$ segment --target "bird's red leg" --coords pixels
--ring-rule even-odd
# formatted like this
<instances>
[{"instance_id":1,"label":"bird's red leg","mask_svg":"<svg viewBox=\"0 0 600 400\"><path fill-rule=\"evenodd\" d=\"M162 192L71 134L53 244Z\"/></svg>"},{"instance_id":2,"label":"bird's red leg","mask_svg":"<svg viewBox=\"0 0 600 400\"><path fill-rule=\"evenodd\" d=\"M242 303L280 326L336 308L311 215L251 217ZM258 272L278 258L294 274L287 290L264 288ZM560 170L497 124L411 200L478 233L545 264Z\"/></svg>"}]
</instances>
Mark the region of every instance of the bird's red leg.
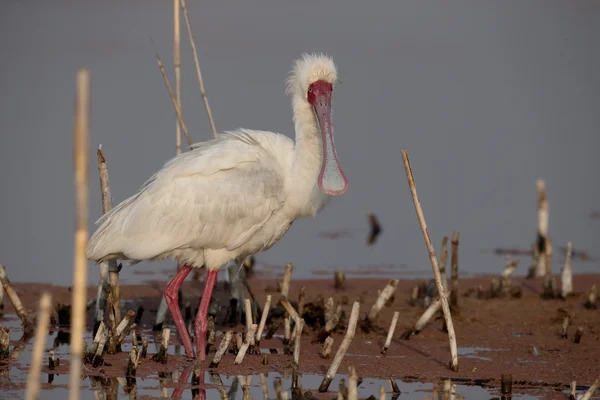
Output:
<instances>
[{"instance_id":1,"label":"bird's red leg","mask_svg":"<svg viewBox=\"0 0 600 400\"><path fill-rule=\"evenodd\" d=\"M206 353L205 342L206 344L207 323L208 309L217 275L217 270L209 270L206 279L203 293L198 312L195 321L195 327L196 349L200 356L200 361L204 361Z\"/></svg>"},{"instance_id":2,"label":"bird's red leg","mask_svg":"<svg viewBox=\"0 0 600 400\"><path fill-rule=\"evenodd\" d=\"M164 294L168 306L180 337L183 343L186 353L186 357L194 358L192 344L185 325L184 320L181 314L178 303L178 292L180 287L192 268L193 267L185 263L181 268L169 284L168 284Z\"/></svg>"}]
</instances>

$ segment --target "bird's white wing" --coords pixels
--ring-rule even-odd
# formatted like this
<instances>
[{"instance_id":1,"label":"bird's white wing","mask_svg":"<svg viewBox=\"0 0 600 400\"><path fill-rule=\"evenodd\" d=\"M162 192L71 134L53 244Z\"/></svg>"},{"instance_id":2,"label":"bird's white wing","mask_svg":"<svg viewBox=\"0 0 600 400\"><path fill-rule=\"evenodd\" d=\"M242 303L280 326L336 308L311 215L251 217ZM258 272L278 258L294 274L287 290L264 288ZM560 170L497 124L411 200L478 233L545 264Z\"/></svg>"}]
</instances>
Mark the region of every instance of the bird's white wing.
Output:
<instances>
[{"instance_id":1,"label":"bird's white wing","mask_svg":"<svg viewBox=\"0 0 600 400\"><path fill-rule=\"evenodd\" d=\"M148 181L137 194L124 201L100 219L101 225L91 239L88 248L88 258L99 259L111 254L120 254L132 259L148 259L176 249L193 248L214 249L225 248L232 250L244 244L283 204L286 198L284 187L283 167L273 153L273 149L262 145L250 135L238 132L221 136L173 159ZM285 140L282 147L287 147Z\"/></svg>"}]
</instances>

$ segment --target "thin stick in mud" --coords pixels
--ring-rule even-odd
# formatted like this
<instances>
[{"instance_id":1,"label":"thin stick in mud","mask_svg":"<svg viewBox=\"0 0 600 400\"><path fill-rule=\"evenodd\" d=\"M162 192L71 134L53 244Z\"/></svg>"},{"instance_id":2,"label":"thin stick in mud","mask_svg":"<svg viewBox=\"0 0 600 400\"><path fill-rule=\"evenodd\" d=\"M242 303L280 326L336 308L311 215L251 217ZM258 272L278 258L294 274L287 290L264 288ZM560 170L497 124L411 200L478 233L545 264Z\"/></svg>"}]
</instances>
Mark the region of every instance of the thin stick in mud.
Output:
<instances>
[{"instance_id":1,"label":"thin stick in mud","mask_svg":"<svg viewBox=\"0 0 600 400\"><path fill-rule=\"evenodd\" d=\"M234 361L235 364L241 364L248 349L249 348L251 339L253 338L256 332L257 328L257 324L252 324L248 333L246 336L245 340L238 352Z\"/></svg>"},{"instance_id":2,"label":"thin stick in mud","mask_svg":"<svg viewBox=\"0 0 600 400\"><path fill-rule=\"evenodd\" d=\"M194 38L185 0L181 0L181 4L183 9L188 32L189 38L193 53L199 87L200 92L204 103L208 118L211 128L213 136L216 137L217 133L216 127L208 100L206 91L204 85L199 62Z\"/></svg>"},{"instance_id":3,"label":"thin stick in mud","mask_svg":"<svg viewBox=\"0 0 600 400\"><path fill-rule=\"evenodd\" d=\"M392 320L388 333L385 343L381 351L381 354L385 354L387 351L391 343L392 338L396 327L399 315L399 311L395 311Z\"/></svg>"},{"instance_id":4,"label":"thin stick in mud","mask_svg":"<svg viewBox=\"0 0 600 400\"><path fill-rule=\"evenodd\" d=\"M40 375L42 364L42 359L51 310L51 295L45 291L41 296L39 310L37 317L37 326L35 334L35 339L29 371L27 379L26 398L28 400L33 400L39 398L40 382Z\"/></svg>"},{"instance_id":5,"label":"thin stick in mud","mask_svg":"<svg viewBox=\"0 0 600 400\"><path fill-rule=\"evenodd\" d=\"M422 208L419 200L408 154L405 150L402 150L402 156L409 186L416 212L426 245L428 249L429 256L444 315L448 332L451 356L450 367L453 371L458 371L458 359L455 333L448 302L443 286L434 249L430 239Z\"/></svg>"},{"instance_id":6,"label":"thin stick in mud","mask_svg":"<svg viewBox=\"0 0 600 400\"><path fill-rule=\"evenodd\" d=\"M110 260L108 263L108 271L109 275L111 292L109 297L110 307L109 311L110 319L114 326L110 328L114 330L115 324L121 321L119 281L119 269L116 260ZM100 145L97 151L98 167L102 201L102 211L104 215L112 209L112 202L107 163L102 150L102 145ZM99 283L98 296L96 307L96 325L103 319L104 313L103 306L105 302L103 298L105 291L99 287L105 283L102 280L102 276L106 274L106 263L101 263L101 278ZM111 341L117 340L113 330L112 335Z\"/></svg>"},{"instance_id":7,"label":"thin stick in mud","mask_svg":"<svg viewBox=\"0 0 600 400\"><path fill-rule=\"evenodd\" d=\"M446 268L448 256L448 247L447 249L448 236L444 236L442 241L442 245L439 268L442 279L444 290L446 290L448 286L447 283L447 277Z\"/></svg>"},{"instance_id":8,"label":"thin stick in mud","mask_svg":"<svg viewBox=\"0 0 600 400\"><path fill-rule=\"evenodd\" d=\"M214 368L218 367L219 364L223 355L224 355L228 348L232 338L233 334L231 330L226 332L216 352L210 365L210 368Z\"/></svg>"},{"instance_id":9,"label":"thin stick in mud","mask_svg":"<svg viewBox=\"0 0 600 400\"><path fill-rule=\"evenodd\" d=\"M391 298L395 291L398 283L398 279L394 279L389 281L385 288L381 292L366 318L365 319L366 324L372 324L381 310L388 301Z\"/></svg>"},{"instance_id":10,"label":"thin stick in mud","mask_svg":"<svg viewBox=\"0 0 600 400\"><path fill-rule=\"evenodd\" d=\"M34 331L34 323L33 318L24 308L20 299L13 287L9 279L4 266L0 263L0 282L2 286L4 291L8 297L12 304L17 314L21 320L23 324L24 329L24 333L28 334Z\"/></svg>"},{"instance_id":11,"label":"thin stick in mud","mask_svg":"<svg viewBox=\"0 0 600 400\"><path fill-rule=\"evenodd\" d=\"M256 335L256 344L259 345L267 318L270 308L272 296L271 295L267 295L264 308L263 309L260 322L259 325Z\"/></svg>"},{"instance_id":12,"label":"thin stick in mud","mask_svg":"<svg viewBox=\"0 0 600 400\"><path fill-rule=\"evenodd\" d=\"M319 387L319 392L326 392L331 382L335 376L343 358L348 348L354 337L360 309L360 303L355 301L353 305L349 322L346 334L337 352L327 373Z\"/></svg>"},{"instance_id":13,"label":"thin stick in mud","mask_svg":"<svg viewBox=\"0 0 600 400\"><path fill-rule=\"evenodd\" d=\"M299 367L300 353L301 338L302 332L304 325L305 324L304 319L300 319L296 320L296 327L297 325L296 336L294 342L294 349L293 356L294 364L293 364L296 369Z\"/></svg>"},{"instance_id":14,"label":"thin stick in mud","mask_svg":"<svg viewBox=\"0 0 600 400\"><path fill-rule=\"evenodd\" d=\"M69 400L76 400L80 399L80 383L82 367L85 323L87 270L86 248L88 240L88 169L90 93L90 75L88 69L80 68L77 73L75 109L74 126L74 156L76 199L76 229L74 241L74 251L71 324L71 354Z\"/></svg>"},{"instance_id":15,"label":"thin stick in mud","mask_svg":"<svg viewBox=\"0 0 600 400\"><path fill-rule=\"evenodd\" d=\"M546 192L545 182L541 179L536 181L536 187L538 195L538 223L537 244L536 246L537 250L535 254L537 259L535 274L537 276L544 276L548 274L549 267L547 264L546 250L549 221L549 205Z\"/></svg>"},{"instance_id":16,"label":"thin stick in mud","mask_svg":"<svg viewBox=\"0 0 600 400\"><path fill-rule=\"evenodd\" d=\"M293 269L293 264L289 263L285 266L285 271L283 281L281 287L281 295L287 298L289 295L289 287L291 279L291 277Z\"/></svg>"},{"instance_id":17,"label":"thin stick in mud","mask_svg":"<svg viewBox=\"0 0 600 400\"><path fill-rule=\"evenodd\" d=\"M561 298L565 299L573 292L572 273L572 261L571 263L572 255L572 243L569 241L567 244L565 254L565 264L562 271L561 276Z\"/></svg>"},{"instance_id":18,"label":"thin stick in mud","mask_svg":"<svg viewBox=\"0 0 600 400\"><path fill-rule=\"evenodd\" d=\"M600 377L598 377L593 383L588 390L581 398L580 400L591 400L592 397L595 393L600 387Z\"/></svg>"},{"instance_id":19,"label":"thin stick in mud","mask_svg":"<svg viewBox=\"0 0 600 400\"><path fill-rule=\"evenodd\" d=\"M453 308L458 306L458 256L459 236L459 232L453 232L451 243L452 248L451 263L451 283L450 300L450 304Z\"/></svg>"}]
</instances>

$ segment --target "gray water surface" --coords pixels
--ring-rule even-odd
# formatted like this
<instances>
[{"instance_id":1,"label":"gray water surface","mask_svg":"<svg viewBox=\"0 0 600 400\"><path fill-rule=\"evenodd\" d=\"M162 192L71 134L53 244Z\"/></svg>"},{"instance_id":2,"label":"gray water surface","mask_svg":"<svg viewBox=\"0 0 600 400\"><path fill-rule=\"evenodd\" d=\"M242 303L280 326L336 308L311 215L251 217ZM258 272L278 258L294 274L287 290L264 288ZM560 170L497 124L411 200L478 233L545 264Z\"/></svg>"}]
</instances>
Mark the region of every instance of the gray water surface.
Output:
<instances>
[{"instance_id":1,"label":"gray water surface","mask_svg":"<svg viewBox=\"0 0 600 400\"><path fill-rule=\"evenodd\" d=\"M589 217L591 210L600 210L599 162L600 138L600 54L597 46L600 35L600 4L597 0L505 2L419 0L374 2L331 0L326 2L238 1L188 1L206 87L218 130L249 128L271 130L294 137L290 103L284 94L284 81L293 62L302 52L323 51L334 56L343 83L336 88L334 120L337 152L350 183L349 192L331 202L317 218L298 221L279 244L256 259L272 264L295 263L294 277L310 277L312 269L354 268L358 265L405 264L410 271L430 273L429 262L406 181L399 150L408 149L431 237L438 249L443 236L461 231L460 260L462 272L501 272L505 260L484 251L497 247L529 248L536 231L536 178L545 179L550 203L550 232L555 248L555 272L563 262L558 248L568 242L597 256L600 221ZM40 2L3 0L0 5L0 51L3 59L0 80L0 225L3 229L0 256L12 281L40 281L71 285L74 218L72 123L75 70L88 66L92 81L92 109L90 155L90 231L101 212L95 150L102 143L109 166L113 200L116 204L134 193L174 152L175 112L156 64L152 36L173 84L172 2L164 0L125 1L57 0ZM183 116L195 142L211 136L197 83L187 33L182 21ZM376 212L385 229L376 246L365 247L368 210ZM322 231L348 230L350 235L334 241L319 236ZM598 272L598 261L573 264L576 272ZM123 280L130 282L141 280L131 269L123 271ZM90 262L88 282L98 282L98 269ZM134 268L148 270L160 266L143 263ZM525 272L529 260L521 262L517 275Z\"/></svg>"}]
</instances>

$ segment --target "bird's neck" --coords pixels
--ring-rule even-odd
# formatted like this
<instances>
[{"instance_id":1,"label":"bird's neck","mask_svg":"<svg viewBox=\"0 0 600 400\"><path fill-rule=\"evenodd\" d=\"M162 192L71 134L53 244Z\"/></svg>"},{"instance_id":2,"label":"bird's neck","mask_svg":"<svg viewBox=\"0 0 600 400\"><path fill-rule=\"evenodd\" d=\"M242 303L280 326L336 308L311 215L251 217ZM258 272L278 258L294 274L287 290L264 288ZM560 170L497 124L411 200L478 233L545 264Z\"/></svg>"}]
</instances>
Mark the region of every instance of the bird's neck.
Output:
<instances>
[{"instance_id":1,"label":"bird's neck","mask_svg":"<svg viewBox=\"0 0 600 400\"><path fill-rule=\"evenodd\" d=\"M317 182L322 163L323 151L323 147L320 130L318 126L311 106L303 98L294 98L292 108L293 108L295 128L296 135L294 157L291 170L291 176L293 180L293 186L298 198L302 198L302 202L307 208L303 214L315 215L318 210L323 207L328 196L320 191L318 187Z\"/></svg>"}]
</instances>

